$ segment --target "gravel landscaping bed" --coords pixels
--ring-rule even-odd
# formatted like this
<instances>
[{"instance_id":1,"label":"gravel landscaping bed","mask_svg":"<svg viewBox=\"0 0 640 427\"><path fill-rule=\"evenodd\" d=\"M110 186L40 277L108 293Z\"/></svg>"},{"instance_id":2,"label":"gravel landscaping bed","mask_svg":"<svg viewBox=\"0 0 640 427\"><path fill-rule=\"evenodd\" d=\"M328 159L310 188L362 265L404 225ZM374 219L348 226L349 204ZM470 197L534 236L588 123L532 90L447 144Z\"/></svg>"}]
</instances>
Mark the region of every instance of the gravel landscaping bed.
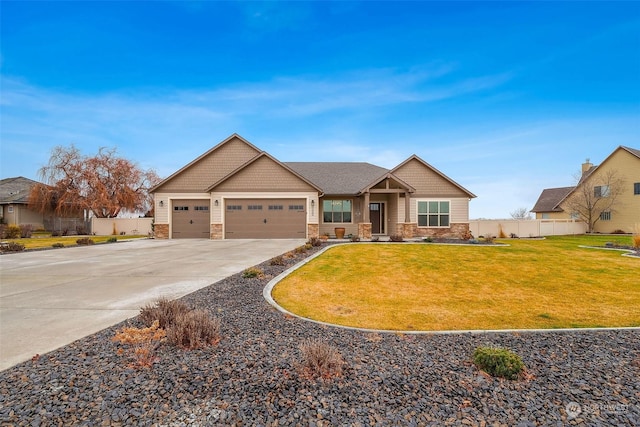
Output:
<instances>
[{"instance_id":1,"label":"gravel landscaping bed","mask_svg":"<svg viewBox=\"0 0 640 427\"><path fill-rule=\"evenodd\" d=\"M499 425L503 426L564 425L640 425L640 334L639 330L465 334L375 334L318 325L281 314L262 299L262 290L268 281L300 259L301 255L284 266L271 266L268 262L259 266L266 274L264 278L244 278L239 273L183 298L192 307L207 309L222 320L222 339L217 346L187 351L164 344L157 349L158 361L149 369L131 369L127 355L117 354L122 345L111 341L116 331L127 325L142 326L138 319L125 322L0 373L0 424L26 426L103 426L136 425L154 426L211 425L273 426L278 425L322 426L349 425ZM346 364L340 378L309 380L299 374L300 343L307 338L320 338L339 349ZM482 345L507 347L521 356L528 370L524 378L517 381L495 379L479 371L470 360L475 348Z\"/></svg>"}]
</instances>

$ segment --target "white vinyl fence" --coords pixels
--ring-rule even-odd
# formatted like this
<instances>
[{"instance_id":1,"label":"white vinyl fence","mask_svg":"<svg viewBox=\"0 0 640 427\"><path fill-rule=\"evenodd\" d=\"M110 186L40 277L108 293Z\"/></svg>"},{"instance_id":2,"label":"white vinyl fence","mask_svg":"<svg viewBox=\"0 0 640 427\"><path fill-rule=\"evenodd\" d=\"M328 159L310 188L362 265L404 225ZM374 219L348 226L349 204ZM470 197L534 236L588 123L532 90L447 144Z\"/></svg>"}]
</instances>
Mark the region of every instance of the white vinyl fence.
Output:
<instances>
[{"instance_id":1,"label":"white vinyl fence","mask_svg":"<svg viewBox=\"0 0 640 427\"><path fill-rule=\"evenodd\" d=\"M94 218L91 219L91 230L94 235L119 235L123 234L130 235L149 235L152 230L151 226L153 218Z\"/></svg>"},{"instance_id":2,"label":"white vinyl fence","mask_svg":"<svg viewBox=\"0 0 640 427\"><path fill-rule=\"evenodd\" d=\"M587 230L587 225L583 222L575 220L555 220L533 219L531 220L477 220L469 222L470 231L475 237L489 235L496 237L500 235L500 229L508 238L513 234L519 237L535 237L557 235L567 235L584 234Z\"/></svg>"}]
</instances>

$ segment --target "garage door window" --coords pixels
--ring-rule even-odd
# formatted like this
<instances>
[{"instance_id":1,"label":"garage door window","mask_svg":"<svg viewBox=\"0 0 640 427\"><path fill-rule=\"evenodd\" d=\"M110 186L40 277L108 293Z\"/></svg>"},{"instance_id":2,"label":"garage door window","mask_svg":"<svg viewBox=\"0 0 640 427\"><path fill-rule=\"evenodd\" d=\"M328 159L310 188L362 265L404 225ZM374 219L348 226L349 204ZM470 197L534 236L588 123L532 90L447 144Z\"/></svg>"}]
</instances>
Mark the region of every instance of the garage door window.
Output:
<instances>
[{"instance_id":1,"label":"garage door window","mask_svg":"<svg viewBox=\"0 0 640 427\"><path fill-rule=\"evenodd\" d=\"M268 209L271 210L283 210L283 205L269 205Z\"/></svg>"},{"instance_id":2,"label":"garage door window","mask_svg":"<svg viewBox=\"0 0 640 427\"><path fill-rule=\"evenodd\" d=\"M242 206L240 205L227 205L227 210L232 211L238 211L242 210Z\"/></svg>"},{"instance_id":3,"label":"garage door window","mask_svg":"<svg viewBox=\"0 0 640 427\"><path fill-rule=\"evenodd\" d=\"M351 200L323 200L323 221L326 223L350 223L352 220L352 204Z\"/></svg>"},{"instance_id":4,"label":"garage door window","mask_svg":"<svg viewBox=\"0 0 640 427\"><path fill-rule=\"evenodd\" d=\"M209 206L195 206L194 209L196 211L209 211Z\"/></svg>"},{"instance_id":5,"label":"garage door window","mask_svg":"<svg viewBox=\"0 0 640 427\"><path fill-rule=\"evenodd\" d=\"M262 205L248 205L248 210L262 210Z\"/></svg>"},{"instance_id":6,"label":"garage door window","mask_svg":"<svg viewBox=\"0 0 640 427\"><path fill-rule=\"evenodd\" d=\"M292 211L303 211L304 209L304 205L289 205L289 210Z\"/></svg>"},{"instance_id":7,"label":"garage door window","mask_svg":"<svg viewBox=\"0 0 640 427\"><path fill-rule=\"evenodd\" d=\"M189 207L187 206L174 206L174 211L188 211L189 209Z\"/></svg>"}]
</instances>

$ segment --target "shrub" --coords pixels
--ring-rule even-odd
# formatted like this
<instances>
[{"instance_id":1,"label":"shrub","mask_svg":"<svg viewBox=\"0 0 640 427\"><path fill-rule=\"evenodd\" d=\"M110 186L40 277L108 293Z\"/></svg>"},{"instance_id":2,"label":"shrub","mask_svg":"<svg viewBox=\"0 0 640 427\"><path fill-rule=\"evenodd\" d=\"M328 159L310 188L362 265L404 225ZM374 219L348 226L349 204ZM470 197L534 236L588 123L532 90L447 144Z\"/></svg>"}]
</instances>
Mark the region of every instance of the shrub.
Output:
<instances>
[{"instance_id":1,"label":"shrub","mask_svg":"<svg viewBox=\"0 0 640 427\"><path fill-rule=\"evenodd\" d=\"M304 254L308 250L306 246L299 246L294 249L294 253L297 254Z\"/></svg>"},{"instance_id":2,"label":"shrub","mask_svg":"<svg viewBox=\"0 0 640 427\"><path fill-rule=\"evenodd\" d=\"M499 230L498 237L501 238L506 238L507 236L503 229L503 228L502 224L499 224Z\"/></svg>"},{"instance_id":3,"label":"shrub","mask_svg":"<svg viewBox=\"0 0 640 427\"><path fill-rule=\"evenodd\" d=\"M323 242L320 238L312 237L311 237L308 242L311 246L316 247L321 246Z\"/></svg>"},{"instance_id":4,"label":"shrub","mask_svg":"<svg viewBox=\"0 0 640 427\"><path fill-rule=\"evenodd\" d=\"M51 236L53 237L57 237L61 236L61 232L58 230L54 230L51 232Z\"/></svg>"},{"instance_id":5,"label":"shrub","mask_svg":"<svg viewBox=\"0 0 640 427\"><path fill-rule=\"evenodd\" d=\"M64 246L64 244L60 242L59 242L52 244L52 247L55 248L63 248Z\"/></svg>"},{"instance_id":6,"label":"shrub","mask_svg":"<svg viewBox=\"0 0 640 427\"><path fill-rule=\"evenodd\" d=\"M474 351L473 358L474 363L482 370L495 377L501 377L512 380L517 379L524 369L524 365L520 357L516 354L506 349L501 348L483 347L479 347Z\"/></svg>"},{"instance_id":7,"label":"shrub","mask_svg":"<svg viewBox=\"0 0 640 427\"><path fill-rule=\"evenodd\" d=\"M326 379L341 376L344 362L340 353L336 348L319 339L310 339L303 342L300 346L301 358L300 367L302 376L309 378L324 378Z\"/></svg>"},{"instance_id":8,"label":"shrub","mask_svg":"<svg viewBox=\"0 0 640 427\"><path fill-rule=\"evenodd\" d=\"M510 233L510 237L513 239L517 239L518 238L517 234L513 233Z\"/></svg>"},{"instance_id":9,"label":"shrub","mask_svg":"<svg viewBox=\"0 0 640 427\"><path fill-rule=\"evenodd\" d=\"M615 230L610 234L626 234L625 230L617 229Z\"/></svg>"},{"instance_id":10,"label":"shrub","mask_svg":"<svg viewBox=\"0 0 640 427\"><path fill-rule=\"evenodd\" d=\"M76 229L76 234L81 235L85 235L89 234L87 230L84 226L77 226Z\"/></svg>"},{"instance_id":11,"label":"shrub","mask_svg":"<svg viewBox=\"0 0 640 427\"><path fill-rule=\"evenodd\" d=\"M24 250L25 246L19 243L15 242L8 242L8 243L2 245L2 251L7 252L19 252Z\"/></svg>"},{"instance_id":12,"label":"shrub","mask_svg":"<svg viewBox=\"0 0 640 427\"><path fill-rule=\"evenodd\" d=\"M90 238L85 237L83 238L77 239L76 242L79 245L92 245L96 243Z\"/></svg>"},{"instance_id":13,"label":"shrub","mask_svg":"<svg viewBox=\"0 0 640 427\"><path fill-rule=\"evenodd\" d=\"M167 338L170 343L179 347L187 349L193 349L208 345L216 344L220 339L220 320L215 317L211 317L207 311L198 309L176 315L175 322L167 327Z\"/></svg>"},{"instance_id":14,"label":"shrub","mask_svg":"<svg viewBox=\"0 0 640 427\"><path fill-rule=\"evenodd\" d=\"M111 237L105 242L109 243L113 243L117 242L117 238L115 237Z\"/></svg>"},{"instance_id":15,"label":"shrub","mask_svg":"<svg viewBox=\"0 0 640 427\"><path fill-rule=\"evenodd\" d=\"M155 321L151 326L144 328L123 328L114 336L113 341L131 345L133 349L133 358L136 366L148 368L156 361L155 351L165 336L165 331L159 327L159 322ZM121 348L119 354L125 353Z\"/></svg>"},{"instance_id":16,"label":"shrub","mask_svg":"<svg viewBox=\"0 0 640 427\"><path fill-rule=\"evenodd\" d=\"M473 239L473 235L469 230L465 230L461 235L461 239L466 241L472 239Z\"/></svg>"},{"instance_id":17,"label":"shrub","mask_svg":"<svg viewBox=\"0 0 640 427\"><path fill-rule=\"evenodd\" d=\"M350 237L350 241L353 242L360 242L360 237L359 237L355 235L354 235Z\"/></svg>"},{"instance_id":18,"label":"shrub","mask_svg":"<svg viewBox=\"0 0 640 427\"><path fill-rule=\"evenodd\" d=\"M371 242L379 242L380 238L379 240L379 236L372 236L371 238Z\"/></svg>"},{"instance_id":19,"label":"shrub","mask_svg":"<svg viewBox=\"0 0 640 427\"><path fill-rule=\"evenodd\" d=\"M263 278L264 276L264 272L260 269L256 267L250 267L243 271L242 276L244 278Z\"/></svg>"},{"instance_id":20,"label":"shrub","mask_svg":"<svg viewBox=\"0 0 640 427\"><path fill-rule=\"evenodd\" d=\"M640 223L634 225L634 230L632 238L632 245L636 250L640 251Z\"/></svg>"},{"instance_id":21,"label":"shrub","mask_svg":"<svg viewBox=\"0 0 640 427\"><path fill-rule=\"evenodd\" d=\"M432 237L427 237L423 239L423 242L429 243L433 242L433 241Z\"/></svg>"},{"instance_id":22,"label":"shrub","mask_svg":"<svg viewBox=\"0 0 640 427\"><path fill-rule=\"evenodd\" d=\"M275 266L282 266L286 265L286 262L283 256L282 255L278 255L270 260L270 265Z\"/></svg>"},{"instance_id":23,"label":"shrub","mask_svg":"<svg viewBox=\"0 0 640 427\"><path fill-rule=\"evenodd\" d=\"M484 241L487 243L493 243L494 241L494 236L487 234L488 235L484 236Z\"/></svg>"},{"instance_id":24,"label":"shrub","mask_svg":"<svg viewBox=\"0 0 640 427\"><path fill-rule=\"evenodd\" d=\"M394 235L390 235L389 240L391 242L403 242L404 240L402 235L400 234L392 234Z\"/></svg>"},{"instance_id":25,"label":"shrub","mask_svg":"<svg viewBox=\"0 0 640 427\"><path fill-rule=\"evenodd\" d=\"M15 239L20 238L21 234L21 230L20 226L13 224L6 226L5 233L5 237L3 238L11 239Z\"/></svg>"},{"instance_id":26,"label":"shrub","mask_svg":"<svg viewBox=\"0 0 640 427\"><path fill-rule=\"evenodd\" d=\"M19 226L20 230L20 237L23 238L31 238L32 236L33 230L33 226L30 224L24 224Z\"/></svg>"},{"instance_id":27,"label":"shrub","mask_svg":"<svg viewBox=\"0 0 640 427\"><path fill-rule=\"evenodd\" d=\"M159 321L159 326L164 329L175 322L177 317L189 311L189 307L181 301L177 300L170 300L164 297L160 297L153 305L148 304L140 309L140 320L147 326L151 326L155 321Z\"/></svg>"}]
</instances>

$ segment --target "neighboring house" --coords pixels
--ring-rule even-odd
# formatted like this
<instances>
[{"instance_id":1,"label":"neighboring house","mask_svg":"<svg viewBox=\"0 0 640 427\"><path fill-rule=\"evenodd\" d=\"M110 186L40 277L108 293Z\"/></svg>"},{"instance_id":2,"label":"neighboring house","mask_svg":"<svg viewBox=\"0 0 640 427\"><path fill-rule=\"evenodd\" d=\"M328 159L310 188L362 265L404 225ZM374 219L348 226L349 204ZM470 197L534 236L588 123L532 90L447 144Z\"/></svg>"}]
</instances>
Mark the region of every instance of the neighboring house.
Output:
<instances>
[{"instance_id":1,"label":"neighboring house","mask_svg":"<svg viewBox=\"0 0 640 427\"><path fill-rule=\"evenodd\" d=\"M469 227L469 201L476 196L415 155L390 170L367 163L333 162L281 162L239 136L234 134L173 174L151 189L155 200L155 235L159 238L200 238L223 239L246 238L310 238L325 234L334 235L337 227L344 228L346 233L366 238L376 235L401 234L405 237L428 236L460 237Z\"/></svg>"},{"instance_id":2,"label":"neighboring house","mask_svg":"<svg viewBox=\"0 0 640 427\"><path fill-rule=\"evenodd\" d=\"M16 177L12 178L7 178L0 180L0 216L5 224L14 225L24 225L31 224L35 229L44 228L44 214L28 209L28 200L31 187L38 182L24 177Z\"/></svg>"},{"instance_id":3,"label":"neighboring house","mask_svg":"<svg viewBox=\"0 0 640 427\"><path fill-rule=\"evenodd\" d=\"M0 180L0 216L5 224L12 225L31 225L34 230L41 229L62 231L75 233L79 228L86 230L86 225L82 217L82 212L79 211L77 217L59 217L53 212L49 212L45 214L38 212L29 208L28 204L31 188L39 182L23 177L15 177Z\"/></svg>"},{"instance_id":4,"label":"neighboring house","mask_svg":"<svg viewBox=\"0 0 640 427\"><path fill-rule=\"evenodd\" d=\"M634 231L635 224L640 224L640 150L619 145L598 167L586 161L582 166L582 175L577 185L572 187L552 188L543 190L532 211L536 213L536 219L575 219L575 215L571 213L566 203L568 198L582 186L590 186L609 171L615 171L624 181L623 193L617 199L613 209L603 213L595 225L594 232L603 233L608 233L618 230L622 230L629 233ZM594 187L595 191L602 190L598 187Z\"/></svg>"}]
</instances>

